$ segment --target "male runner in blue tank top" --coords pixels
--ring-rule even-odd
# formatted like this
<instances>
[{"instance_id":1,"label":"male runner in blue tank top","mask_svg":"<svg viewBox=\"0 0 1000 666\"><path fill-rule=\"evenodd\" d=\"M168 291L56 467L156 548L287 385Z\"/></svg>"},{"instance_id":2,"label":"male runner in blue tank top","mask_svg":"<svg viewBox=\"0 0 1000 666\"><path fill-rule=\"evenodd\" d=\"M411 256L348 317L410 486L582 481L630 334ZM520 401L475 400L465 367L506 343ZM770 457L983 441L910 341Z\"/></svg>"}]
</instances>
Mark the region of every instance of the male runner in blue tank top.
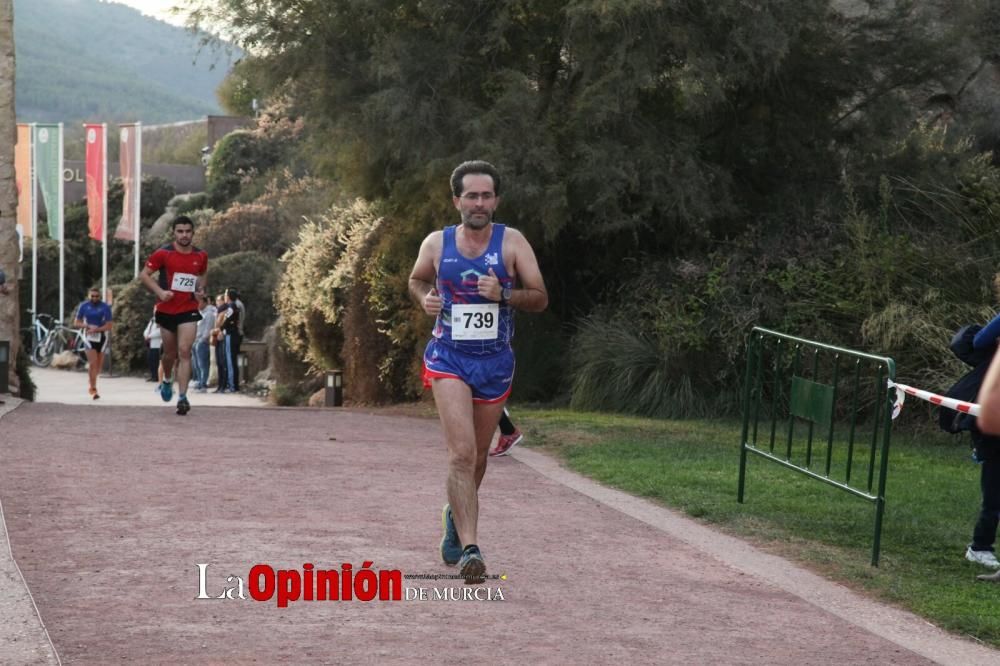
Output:
<instances>
[{"instance_id":1,"label":"male runner in blue tank top","mask_svg":"<svg viewBox=\"0 0 1000 666\"><path fill-rule=\"evenodd\" d=\"M88 300L81 303L78 308L73 327L84 329L84 335L86 347L86 355L88 363L89 393L92 399L96 400L100 398L97 388L97 380L103 364L104 355L107 351L109 340L109 333L112 328L112 311L110 306L102 301L100 290L96 288L91 288L88 293Z\"/></svg>"},{"instance_id":2,"label":"male runner in blue tank top","mask_svg":"<svg viewBox=\"0 0 1000 666\"><path fill-rule=\"evenodd\" d=\"M478 490L486 470L489 447L512 384L515 359L510 345L513 334L513 308L538 313L546 308L549 298L532 248L522 233L492 221L501 190L500 176L495 167L485 161L473 161L461 163L451 175L452 202L460 214L461 224L430 233L422 244L409 280L409 292L428 314L436 317L433 335L424 353L424 385L432 388L449 455L449 466L446 486L448 501L443 510L444 535L440 553L446 565L458 564L467 583L483 582L486 569L477 541L479 507Z\"/></svg>"}]
</instances>

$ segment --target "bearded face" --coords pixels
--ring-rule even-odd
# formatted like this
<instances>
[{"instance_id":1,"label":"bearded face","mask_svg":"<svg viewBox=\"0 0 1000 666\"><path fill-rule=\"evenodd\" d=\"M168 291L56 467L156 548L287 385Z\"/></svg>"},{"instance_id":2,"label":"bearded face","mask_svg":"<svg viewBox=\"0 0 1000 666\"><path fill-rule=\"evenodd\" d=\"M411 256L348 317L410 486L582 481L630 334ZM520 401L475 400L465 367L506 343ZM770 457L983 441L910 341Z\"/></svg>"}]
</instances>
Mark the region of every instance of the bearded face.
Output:
<instances>
[{"instance_id":1,"label":"bearded face","mask_svg":"<svg viewBox=\"0 0 1000 666\"><path fill-rule=\"evenodd\" d=\"M463 191L461 195L453 198L454 205L460 214L463 225L472 229L483 229L491 223L499 200L495 194L493 179L487 174L468 174L463 177Z\"/></svg>"}]
</instances>

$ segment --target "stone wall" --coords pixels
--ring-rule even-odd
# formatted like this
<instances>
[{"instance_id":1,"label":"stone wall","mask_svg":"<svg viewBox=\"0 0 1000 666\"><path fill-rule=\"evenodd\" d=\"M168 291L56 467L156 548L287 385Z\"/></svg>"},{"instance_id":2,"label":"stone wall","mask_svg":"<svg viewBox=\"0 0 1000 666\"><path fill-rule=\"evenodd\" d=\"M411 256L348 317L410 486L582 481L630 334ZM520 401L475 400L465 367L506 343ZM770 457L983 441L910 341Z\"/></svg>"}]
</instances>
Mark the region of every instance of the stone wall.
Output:
<instances>
[{"instance_id":1,"label":"stone wall","mask_svg":"<svg viewBox=\"0 0 1000 666\"><path fill-rule=\"evenodd\" d=\"M14 108L15 59L13 33L13 0L0 0L0 268L6 273L6 284L0 290L0 340L10 342L8 382L11 393L17 393L19 386L14 364L19 344L19 315L17 282L18 245L15 227L16 205L16 192L14 172L14 147L16 139L16 126Z\"/></svg>"}]
</instances>

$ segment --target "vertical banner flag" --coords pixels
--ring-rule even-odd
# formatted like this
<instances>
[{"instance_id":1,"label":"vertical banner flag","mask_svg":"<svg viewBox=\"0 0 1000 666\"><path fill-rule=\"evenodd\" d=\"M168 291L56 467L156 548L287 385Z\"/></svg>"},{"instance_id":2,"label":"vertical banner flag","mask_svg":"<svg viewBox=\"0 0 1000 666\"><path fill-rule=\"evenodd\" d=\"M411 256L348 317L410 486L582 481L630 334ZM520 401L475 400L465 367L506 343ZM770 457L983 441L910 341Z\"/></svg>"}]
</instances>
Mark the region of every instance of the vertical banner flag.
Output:
<instances>
[{"instance_id":1,"label":"vertical banner flag","mask_svg":"<svg viewBox=\"0 0 1000 666\"><path fill-rule=\"evenodd\" d=\"M61 143L59 139L60 127L56 124L35 124L34 129L35 156L36 162L35 167L40 190L45 204L49 234L50 238L58 241L61 237L61 221L62 215L60 189L62 185Z\"/></svg>"},{"instance_id":2,"label":"vertical banner flag","mask_svg":"<svg viewBox=\"0 0 1000 666\"><path fill-rule=\"evenodd\" d=\"M15 151L15 178L18 197L16 214L17 224L23 238L32 237L31 205L34 194L32 190L31 166L31 127L26 124L17 124L17 141Z\"/></svg>"},{"instance_id":3,"label":"vertical banner flag","mask_svg":"<svg viewBox=\"0 0 1000 666\"><path fill-rule=\"evenodd\" d=\"M135 229L137 228L139 212L136 206L135 190L139 185L139 179L136 149L139 144L136 136L138 128L133 124L124 124L120 126L119 140L120 144L119 149L120 173L123 183L123 201L122 216L113 237L119 240L130 241L135 240Z\"/></svg>"},{"instance_id":4,"label":"vertical banner flag","mask_svg":"<svg viewBox=\"0 0 1000 666\"><path fill-rule=\"evenodd\" d=\"M104 238L104 231L103 227L105 215L104 207L105 175L105 156L106 138L104 134L104 126L100 124L86 124L86 147L85 168L86 192L88 209L90 238L102 242Z\"/></svg>"}]
</instances>

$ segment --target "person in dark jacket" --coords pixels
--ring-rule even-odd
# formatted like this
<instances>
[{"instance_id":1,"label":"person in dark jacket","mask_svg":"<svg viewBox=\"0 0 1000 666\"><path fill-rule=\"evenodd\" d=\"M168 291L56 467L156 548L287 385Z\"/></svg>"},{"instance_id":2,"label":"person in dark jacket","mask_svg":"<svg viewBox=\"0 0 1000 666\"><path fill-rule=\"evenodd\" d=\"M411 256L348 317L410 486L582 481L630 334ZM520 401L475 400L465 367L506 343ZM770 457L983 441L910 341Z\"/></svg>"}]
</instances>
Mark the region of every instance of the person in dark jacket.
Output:
<instances>
[{"instance_id":1,"label":"person in dark jacket","mask_svg":"<svg viewBox=\"0 0 1000 666\"><path fill-rule=\"evenodd\" d=\"M973 533L973 539L966 552L966 559L999 570L1000 564L995 555L994 548L1000 516L1000 437L980 431L982 415L970 428L975 451L973 456L981 465L981 479L982 505ZM991 386L985 380L993 360L1000 357L995 353L1000 332L1000 315L998 315L975 334L972 345L973 353L980 354L982 358L973 372L983 369L980 394L983 386ZM994 414L990 412L985 421L987 430L996 431L992 422ZM994 278L994 288L1000 299L1000 273ZM987 410L996 409L990 405Z\"/></svg>"},{"instance_id":2,"label":"person in dark jacket","mask_svg":"<svg viewBox=\"0 0 1000 666\"><path fill-rule=\"evenodd\" d=\"M215 393L224 393L228 390L229 380L228 372L229 358L226 351L225 334L222 327L225 320L225 314L228 309L224 294L219 294L216 298L216 306L217 310L215 326L211 333L210 342L214 344L218 378Z\"/></svg>"}]
</instances>

